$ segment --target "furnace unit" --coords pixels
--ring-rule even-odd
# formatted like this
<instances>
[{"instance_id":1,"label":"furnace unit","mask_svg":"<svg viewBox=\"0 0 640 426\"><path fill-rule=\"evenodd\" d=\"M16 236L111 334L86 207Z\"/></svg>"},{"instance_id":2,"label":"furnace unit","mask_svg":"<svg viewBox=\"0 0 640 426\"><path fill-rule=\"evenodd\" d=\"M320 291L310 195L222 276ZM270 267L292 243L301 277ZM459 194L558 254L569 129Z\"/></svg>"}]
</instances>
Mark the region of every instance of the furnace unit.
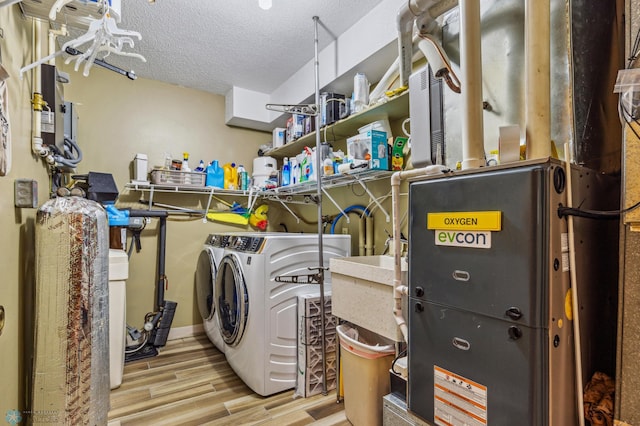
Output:
<instances>
[{"instance_id":1,"label":"furnace unit","mask_svg":"<svg viewBox=\"0 0 640 426\"><path fill-rule=\"evenodd\" d=\"M566 206L566 177L563 163L545 159L518 163L515 167L501 166L454 173L446 176L410 183L409 315L408 357L409 361L408 408L415 414L438 425L516 425L576 425L576 402L573 328L571 308L567 218L559 213L559 207ZM616 222L575 217L581 321L583 378L585 384L596 369L614 375L617 268ZM582 168L574 167L572 174L574 202L585 209L617 209L619 180Z\"/></svg>"}]
</instances>

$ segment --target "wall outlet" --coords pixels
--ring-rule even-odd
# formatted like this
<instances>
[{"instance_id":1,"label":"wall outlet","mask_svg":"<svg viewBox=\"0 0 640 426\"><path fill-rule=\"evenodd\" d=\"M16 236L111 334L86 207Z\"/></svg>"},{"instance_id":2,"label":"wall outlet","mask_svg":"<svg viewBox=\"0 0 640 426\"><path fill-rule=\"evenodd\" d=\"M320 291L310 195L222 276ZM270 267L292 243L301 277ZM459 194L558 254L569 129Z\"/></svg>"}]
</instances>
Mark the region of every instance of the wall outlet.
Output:
<instances>
[{"instance_id":1,"label":"wall outlet","mask_svg":"<svg viewBox=\"0 0 640 426\"><path fill-rule=\"evenodd\" d=\"M16 179L14 183L14 201L15 207L22 208L38 208L38 198L37 181L32 179Z\"/></svg>"},{"instance_id":2,"label":"wall outlet","mask_svg":"<svg viewBox=\"0 0 640 426\"><path fill-rule=\"evenodd\" d=\"M342 230L342 234L349 234L349 229L347 227L343 227Z\"/></svg>"}]
</instances>

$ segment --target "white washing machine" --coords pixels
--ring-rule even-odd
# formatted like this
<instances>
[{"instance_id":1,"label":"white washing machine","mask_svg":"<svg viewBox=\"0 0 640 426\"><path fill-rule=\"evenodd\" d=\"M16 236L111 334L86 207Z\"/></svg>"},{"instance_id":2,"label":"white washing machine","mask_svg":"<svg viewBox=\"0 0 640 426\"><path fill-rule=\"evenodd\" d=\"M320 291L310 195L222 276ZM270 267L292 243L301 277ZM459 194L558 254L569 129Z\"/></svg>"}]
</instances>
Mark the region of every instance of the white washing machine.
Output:
<instances>
[{"instance_id":1,"label":"white washing machine","mask_svg":"<svg viewBox=\"0 0 640 426\"><path fill-rule=\"evenodd\" d=\"M214 292L216 277L221 259L224 255L225 248L231 235L225 234L211 234L207 238L197 260L197 265L195 275L196 295L199 310L203 320L203 325L205 333L217 349L224 353L225 345L220 333L220 328L218 325L218 318L215 312L215 296Z\"/></svg>"},{"instance_id":2,"label":"white washing machine","mask_svg":"<svg viewBox=\"0 0 640 426\"><path fill-rule=\"evenodd\" d=\"M296 383L297 353L297 296L319 291L319 285L277 281L294 276L305 276L318 272L309 268L318 267L318 235L314 234L272 233L268 234L249 234L232 236L219 267L215 286L217 316L220 327L220 333L226 345L225 353L228 363L240 378L255 392L264 396L294 388ZM323 264L328 267L330 258L350 256L350 235L324 235L323 240ZM329 291L331 278L328 269L325 273L325 288Z\"/></svg>"}]
</instances>

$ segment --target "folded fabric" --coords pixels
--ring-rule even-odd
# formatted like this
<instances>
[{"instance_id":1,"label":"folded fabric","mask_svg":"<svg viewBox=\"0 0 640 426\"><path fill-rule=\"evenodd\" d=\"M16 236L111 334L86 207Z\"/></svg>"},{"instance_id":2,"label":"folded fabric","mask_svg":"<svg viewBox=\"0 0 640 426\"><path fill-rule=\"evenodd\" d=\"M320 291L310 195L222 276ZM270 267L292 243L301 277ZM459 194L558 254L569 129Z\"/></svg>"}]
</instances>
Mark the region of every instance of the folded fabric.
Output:
<instances>
[{"instance_id":1,"label":"folded fabric","mask_svg":"<svg viewBox=\"0 0 640 426\"><path fill-rule=\"evenodd\" d=\"M591 423L591 426L613 426L613 409L614 403L615 381L610 377L604 373L600 372L596 372L592 377L585 387L583 400L584 408L584 413L585 419Z\"/></svg>"}]
</instances>

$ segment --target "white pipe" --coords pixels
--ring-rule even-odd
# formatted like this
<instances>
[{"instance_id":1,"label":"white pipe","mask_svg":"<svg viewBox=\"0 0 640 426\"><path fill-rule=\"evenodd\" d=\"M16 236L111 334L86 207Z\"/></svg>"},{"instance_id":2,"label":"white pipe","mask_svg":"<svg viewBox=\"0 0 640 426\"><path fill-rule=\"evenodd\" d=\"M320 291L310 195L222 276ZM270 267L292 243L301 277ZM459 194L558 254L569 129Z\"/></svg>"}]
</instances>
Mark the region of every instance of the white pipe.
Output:
<instances>
[{"instance_id":1,"label":"white pipe","mask_svg":"<svg viewBox=\"0 0 640 426\"><path fill-rule=\"evenodd\" d=\"M371 92L369 97L370 99L370 105L373 105L386 97L386 92L390 89L391 85L399 76L399 68L400 58L396 58L394 61L384 74ZM413 53L411 60L412 64L420 58L425 56L423 52L419 48L415 42L420 38L415 34L412 39Z\"/></svg>"},{"instance_id":2,"label":"white pipe","mask_svg":"<svg viewBox=\"0 0 640 426\"><path fill-rule=\"evenodd\" d=\"M396 58L392 64L381 78L375 87L370 94L370 105L374 104L385 97L385 94L389 86L393 80L397 77L399 64L399 58Z\"/></svg>"},{"instance_id":3,"label":"white pipe","mask_svg":"<svg viewBox=\"0 0 640 426\"><path fill-rule=\"evenodd\" d=\"M460 58L463 114L462 127L462 152L463 156L462 165L463 170L484 166L483 116L481 44L480 7L478 0L463 0L459 1L460 9Z\"/></svg>"},{"instance_id":4,"label":"white pipe","mask_svg":"<svg viewBox=\"0 0 640 426\"><path fill-rule=\"evenodd\" d=\"M370 256L374 254L373 249L374 245L373 243L374 237L374 233L373 216L369 215L364 217L365 223L366 235L365 242L365 246L366 256Z\"/></svg>"},{"instance_id":5,"label":"white pipe","mask_svg":"<svg viewBox=\"0 0 640 426\"><path fill-rule=\"evenodd\" d=\"M393 280L394 294L394 304L393 315L397 325L399 327L405 341L408 342L408 330L406 322L402 314L402 296L408 294L408 287L402 284L401 257L401 253L402 249L401 244L400 213L400 184L402 180L412 178L436 174L440 172L446 168L441 165L432 165L424 168L414 169L406 171L401 171L393 173L390 180L392 196L392 230L394 253L394 276Z\"/></svg>"},{"instance_id":6,"label":"white pipe","mask_svg":"<svg viewBox=\"0 0 640 426\"><path fill-rule=\"evenodd\" d=\"M412 61L413 49L412 36L414 20L416 15L411 9L410 5L411 1L409 0L405 5L401 6L397 14L396 20L396 24L398 32L399 71L400 77L400 87L408 87L408 82L412 67Z\"/></svg>"},{"instance_id":7,"label":"white pipe","mask_svg":"<svg viewBox=\"0 0 640 426\"><path fill-rule=\"evenodd\" d=\"M572 301L574 344L575 370L576 380L576 399L579 422L579 426L584 426L585 424L583 405L583 387L581 349L581 340L579 316L579 310L578 283L576 273L575 247L574 234L574 224L572 215L568 215L569 268L570 270L570 282ZM567 207L573 207L572 192L572 184L571 169L572 157L570 152L568 143L565 143L565 165L567 200Z\"/></svg>"},{"instance_id":8,"label":"white pipe","mask_svg":"<svg viewBox=\"0 0 640 426\"><path fill-rule=\"evenodd\" d=\"M67 36L68 34L67 29L65 24L62 24L60 30L55 30L51 28L48 31L48 49L49 59L48 63L51 65L55 65L55 56L51 56L57 52L55 43L58 36Z\"/></svg>"},{"instance_id":9,"label":"white pipe","mask_svg":"<svg viewBox=\"0 0 640 426\"><path fill-rule=\"evenodd\" d=\"M366 253L365 249L366 245L366 227L365 220L364 216L362 217L361 217L358 223L359 227L358 226L359 250L359 256L364 256Z\"/></svg>"},{"instance_id":10,"label":"white pipe","mask_svg":"<svg viewBox=\"0 0 640 426\"><path fill-rule=\"evenodd\" d=\"M398 32L398 41L399 61L400 87L408 86L408 81L412 68L412 57L413 53L412 42L412 37L414 22L416 17L422 17L420 30L426 32L430 31L435 23L435 18L456 6L458 0L408 0L407 3L400 7L396 17L396 25Z\"/></svg>"},{"instance_id":11,"label":"white pipe","mask_svg":"<svg viewBox=\"0 0 640 426\"><path fill-rule=\"evenodd\" d=\"M51 157L51 162L53 162L53 158L50 154L49 149L43 145L41 134L41 111L34 108L32 108L32 152L41 157ZM32 54L35 60L41 56L41 21L34 19L32 22ZM33 93L41 94L41 71L39 66L33 67L32 76L32 81Z\"/></svg>"},{"instance_id":12,"label":"white pipe","mask_svg":"<svg viewBox=\"0 0 640 426\"><path fill-rule=\"evenodd\" d=\"M551 156L550 115L550 0L525 0L525 126L527 159L545 158Z\"/></svg>"}]
</instances>

